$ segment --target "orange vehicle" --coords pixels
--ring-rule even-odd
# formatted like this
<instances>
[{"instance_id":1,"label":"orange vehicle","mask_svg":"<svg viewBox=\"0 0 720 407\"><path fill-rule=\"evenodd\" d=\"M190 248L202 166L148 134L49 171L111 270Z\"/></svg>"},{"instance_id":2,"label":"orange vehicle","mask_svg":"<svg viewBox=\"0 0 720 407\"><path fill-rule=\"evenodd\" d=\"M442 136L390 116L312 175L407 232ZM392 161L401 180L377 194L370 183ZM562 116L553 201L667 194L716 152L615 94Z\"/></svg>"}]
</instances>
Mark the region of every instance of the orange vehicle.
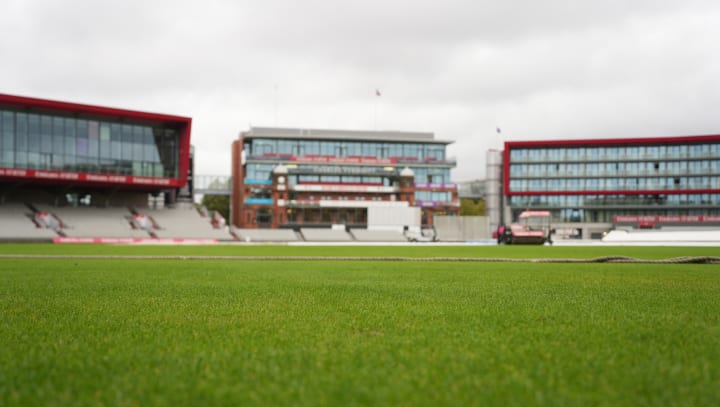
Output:
<instances>
[{"instance_id":1,"label":"orange vehicle","mask_svg":"<svg viewBox=\"0 0 720 407\"><path fill-rule=\"evenodd\" d=\"M503 244L537 244L541 245L547 243L552 244L550 221L551 217L549 211L525 211L520 214L518 223L511 224L509 227L503 227L503 233L498 236L498 243Z\"/></svg>"}]
</instances>

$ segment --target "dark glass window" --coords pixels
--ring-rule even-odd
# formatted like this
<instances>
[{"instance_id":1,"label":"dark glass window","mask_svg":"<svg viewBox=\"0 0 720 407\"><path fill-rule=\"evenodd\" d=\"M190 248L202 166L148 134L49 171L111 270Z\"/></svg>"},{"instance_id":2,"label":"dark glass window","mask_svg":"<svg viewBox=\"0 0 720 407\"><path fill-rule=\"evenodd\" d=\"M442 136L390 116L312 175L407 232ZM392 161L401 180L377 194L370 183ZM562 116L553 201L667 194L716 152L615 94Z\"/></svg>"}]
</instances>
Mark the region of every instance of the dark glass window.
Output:
<instances>
[{"instance_id":1,"label":"dark glass window","mask_svg":"<svg viewBox=\"0 0 720 407\"><path fill-rule=\"evenodd\" d=\"M89 146L88 145L88 139L82 138L78 138L76 141L76 155L84 157L88 155Z\"/></svg>"},{"instance_id":2,"label":"dark glass window","mask_svg":"<svg viewBox=\"0 0 720 407\"><path fill-rule=\"evenodd\" d=\"M40 116L40 153L51 153L53 145L52 142L52 117L48 116Z\"/></svg>"},{"instance_id":3,"label":"dark glass window","mask_svg":"<svg viewBox=\"0 0 720 407\"><path fill-rule=\"evenodd\" d=\"M1 125L0 125L2 141L2 145L1 146L4 151L14 152L15 148L15 116L13 112L2 112L0 118Z\"/></svg>"},{"instance_id":4,"label":"dark glass window","mask_svg":"<svg viewBox=\"0 0 720 407\"><path fill-rule=\"evenodd\" d=\"M27 151L28 136L27 135L28 128L27 127L27 115L23 113L17 113L16 116L16 140L15 138L16 151L21 152ZM27 160L26 155L24 155L24 163Z\"/></svg>"},{"instance_id":5,"label":"dark glass window","mask_svg":"<svg viewBox=\"0 0 720 407\"><path fill-rule=\"evenodd\" d=\"M121 141L121 137L120 126L119 124L110 124L109 127L109 139L112 141ZM107 126L103 123L102 127L103 127Z\"/></svg>"},{"instance_id":6,"label":"dark glass window","mask_svg":"<svg viewBox=\"0 0 720 407\"><path fill-rule=\"evenodd\" d=\"M28 115L28 151L35 152L40 152L40 117L37 115Z\"/></svg>"},{"instance_id":7,"label":"dark glass window","mask_svg":"<svg viewBox=\"0 0 720 407\"><path fill-rule=\"evenodd\" d=\"M66 137L76 137L76 120L72 119L65 119L65 123L64 128Z\"/></svg>"}]
</instances>

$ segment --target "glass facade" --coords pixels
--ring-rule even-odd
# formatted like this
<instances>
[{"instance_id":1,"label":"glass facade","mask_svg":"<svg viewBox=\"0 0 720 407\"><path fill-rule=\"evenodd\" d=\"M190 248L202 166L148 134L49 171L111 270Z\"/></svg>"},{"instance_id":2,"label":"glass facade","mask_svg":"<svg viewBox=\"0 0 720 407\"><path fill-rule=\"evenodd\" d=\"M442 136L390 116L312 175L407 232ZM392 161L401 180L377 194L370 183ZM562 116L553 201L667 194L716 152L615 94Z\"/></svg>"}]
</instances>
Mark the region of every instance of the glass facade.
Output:
<instances>
[{"instance_id":1,"label":"glass facade","mask_svg":"<svg viewBox=\"0 0 720 407\"><path fill-rule=\"evenodd\" d=\"M448 202L452 202L452 192L447 192L439 191L441 192L431 191L415 191L415 199L418 201Z\"/></svg>"},{"instance_id":2,"label":"glass facade","mask_svg":"<svg viewBox=\"0 0 720 407\"><path fill-rule=\"evenodd\" d=\"M309 224L325 226L338 223L359 227L367 223L368 208L399 207L411 204L421 208L421 223L432 226L434 216L455 215L459 210L456 185L451 182L450 173L457 163L446 155L447 142L435 140L430 133L333 131L306 129L258 128L242 134L240 140L234 144L234 156L233 175L241 179L233 193L233 224L239 227L285 227ZM265 209L273 213L261 222L257 216ZM283 166L282 175L272 173L279 165ZM406 168L412 171L413 177L407 177Z\"/></svg>"},{"instance_id":3,"label":"glass facade","mask_svg":"<svg viewBox=\"0 0 720 407\"><path fill-rule=\"evenodd\" d=\"M510 192L538 192L591 191L604 192L697 190L720 189L720 142L684 145L659 145L608 147L558 148L519 148L510 150L509 187Z\"/></svg>"},{"instance_id":4,"label":"glass facade","mask_svg":"<svg viewBox=\"0 0 720 407\"><path fill-rule=\"evenodd\" d=\"M604 207L610 205L616 207L640 207L645 208L649 206L656 208L673 208L689 206L703 207L708 206L720 206L720 194L714 194L641 195L534 195L530 196L518 195L509 197L509 206L522 207L536 207L549 208L572 207Z\"/></svg>"},{"instance_id":5,"label":"glass facade","mask_svg":"<svg viewBox=\"0 0 720 407\"><path fill-rule=\"evenodd\" d=\"M369 166L317 165L299 164L291 169L291 173L317 174L328 180L333 179L338 181L314 181L317 182L337 182L360 183L383 183L379 180L384 175L396 175L396 168L388 170L387 167ZM421 167L407 166L415 173L415 182L426 183L450 183L450 168L436 167ZM248 163L245 168L246 174L246 181L262 181L270 179L271 173L276 164L256 163ZM324 174L333 174L334 178L328 178L332 175L322 175ZM336 177L341 175L342 179Z\"/></svg>"},{"instance_id":6,"label":"glass facade","mask_svg":"<svg viewBox=\"0 0 720 407\"><path fill-rule=\"evenodd\" d=\"M307 182L326 183L361 183L389 185L387 175L396 175L397 168L409 168L415 173L415 183L451 183L450 172L452 163L446 163L445 144L417 143L308 140L294 140L263 138L249 139L243 144L248 156L252 157L284 155L297 157L304 156L353 157L367 157L375 159L394 159L398 161L392 168L388 167L365 165L351 165L293 164L292 173L313 175L293 176L289 178L291 184ZM246 179L251 182L262 181L270 178L272 170L276 164L260 163L251 161L245 167ZM439 161L435 166L432 161Z\"/></svg>"},{"instance_id":7,"label":"glass facade","mask_svg":"<svg viewBox=\"0 0 720 407\"><path fill-rule=\"evenodd\" d=\"M642 145L580 147L554 148L513 148L510 152L510 159L512 163L529 162L585 162L594 160L616 162L620 161L647 160L699 159L720 158L720 142L708 142L706 143L657 145Z\"/></svg>"},{"instance_id":8,"label":"glass facade","mask_svg":"<svg viewBox=\"0 0 720 407\"><path fill-rule=\"evenodd\" d=\"M706 136L701 141L650 143L642 145L605 145L587 146L509 147L508 203L514 215L527 208L550 210L555 222L611 222L614 215L654 215L658 216L720 214L720 141Z\"/></svg>"},{"instance_id":9,"label":"glass facade","mask_svg":"<svg viewBox=\"0 0 720 407\"><path fill-rule=\"evenodd\" d=\"M70 117L57 115L39 114L0 108L0 167L24 169L52 170L74 172L170 178L177 178L179 174L179 132L175 129L163 127Z\"/></svg>"},{"instance_id":10,"label":"glass facade","mask_svg":"<svg viewBox=\"0 0 720 407\"><path fill-rule=\"evenodd\" d=\"M645 177L611 178L548 178L526 179L511 179L509 186L511 192L549 192L572 191L589 191L593 192L600 191L616 192L625 191L656 191L720 189L720 176L716 175L710 176L693 176L679 176L656 177L651 178Z\"/></svg>"},{"instance_id":11,"label":"glass facade","mask_svg":"<svg viewBox=\"0 0 720 407\"><path fill-rule=\"evenodd\" d=\"M285 154L296 156L305 156L320 155L338 157L362 157L385 158L395 158L411 160L428 161L436 160L441 161L445 160L445 145L429 143L403 143L381 142L345 141L291 140L279 139L263 139L259 138L250 140L245 143L245 150L248 155Z\"/></svg>"}]
</instances>

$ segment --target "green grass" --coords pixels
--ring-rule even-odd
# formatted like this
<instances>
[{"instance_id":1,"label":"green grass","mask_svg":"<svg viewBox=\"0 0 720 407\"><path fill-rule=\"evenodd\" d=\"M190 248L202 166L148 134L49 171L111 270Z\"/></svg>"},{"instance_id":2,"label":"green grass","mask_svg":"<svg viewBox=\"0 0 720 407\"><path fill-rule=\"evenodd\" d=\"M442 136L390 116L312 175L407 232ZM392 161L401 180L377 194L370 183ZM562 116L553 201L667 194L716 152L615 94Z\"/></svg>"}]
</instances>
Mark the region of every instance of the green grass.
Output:
<instances>
[{"instance_id":1,"label":"green grass","mask_svg":"<svg viewBox=\"0 0 720 407\"><path fill-rule=\"evenodd\" d=\"M185 405L190 404L259 405L717 405L720 401L720 267L715 265L686 265L356 262L124 260L48 260L0 259L0 405ZM169 254L268 255L362 255L532 257L590 257L613 254L652 258L714 254L712 248L643 248L602 251L609 248L424 248L206 247L163 247L0 245L0 253Z\"/></svg>"},{"instance_id":2,"label":"green grass","mask_svg":"<svg viewBox=\"0 0 720 407\"><path fill-rule=\"evenodd\" d=\"M440 257L543 258L547 257L562 258L592 258L612 255L651 259L656 259L686 256L718 256L718 247L656 247L590 246L482 246L478 245L434 246L420 244L408 246L297 246L249 245L162 246L148 245L101 245L67 244L0 244L0 254L50 254L115 255L206 255L229 256L355 256L373 257L380 256L405 257Z\"/></svg>"}]
</instances>

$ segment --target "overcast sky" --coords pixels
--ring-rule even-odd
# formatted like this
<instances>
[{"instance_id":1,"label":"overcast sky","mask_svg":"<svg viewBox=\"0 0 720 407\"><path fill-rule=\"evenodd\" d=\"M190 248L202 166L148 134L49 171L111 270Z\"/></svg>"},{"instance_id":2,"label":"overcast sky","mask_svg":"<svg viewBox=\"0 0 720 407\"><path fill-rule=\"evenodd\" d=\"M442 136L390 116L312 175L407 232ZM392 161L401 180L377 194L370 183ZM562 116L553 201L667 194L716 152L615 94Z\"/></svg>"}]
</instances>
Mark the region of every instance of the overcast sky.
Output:
<instances>
[{"instance_id":1,"label":"overcast sky","mask_svg":"<svg viewBox=\"0 0 720 407\"><path fill-rule=\"evenodd\" d=\"M396 1L392 0L212 0L194 1L4 0L0 17L0 92L193 117L192 143L196 146L197 174L230 174L230 142L250 126L261 126L433 132L438 139L453 140L448 153L458 159L455 182L485 177L485 151L512 140L670 136L720 133L720 3L716 0L493 0Z\"/></svg>"}]
</instances>

